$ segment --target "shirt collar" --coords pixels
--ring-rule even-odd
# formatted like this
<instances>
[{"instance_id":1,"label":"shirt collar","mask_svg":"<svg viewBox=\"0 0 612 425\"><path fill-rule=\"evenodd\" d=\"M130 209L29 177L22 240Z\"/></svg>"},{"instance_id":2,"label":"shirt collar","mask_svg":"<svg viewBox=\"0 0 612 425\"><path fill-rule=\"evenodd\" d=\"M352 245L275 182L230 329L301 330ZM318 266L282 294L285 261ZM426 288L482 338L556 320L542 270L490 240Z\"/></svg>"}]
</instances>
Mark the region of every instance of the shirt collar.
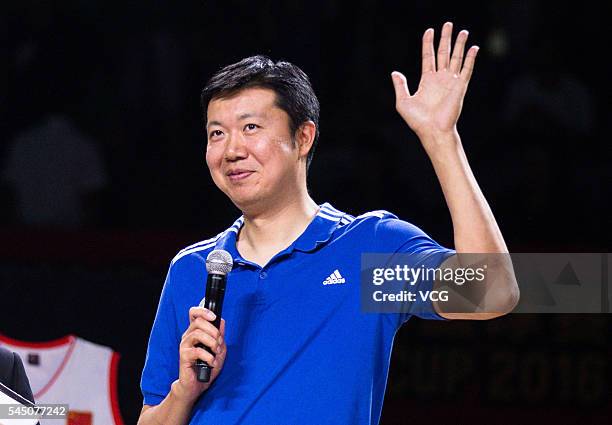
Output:
<instances>
[{"instance_id":1,"label":"shirt collar","mask_svg":"<svg viewBox=\"0 0 612 425\"><path fill-rule=\"evenodd\" d=\"M347 214L336 209L328 202L319 205L319 210L311 222L304 231L291 246L286 249L290 251L293 249L305 252L313 251L321 245L326 244L331 238L333 233L342 222L343 218ZM223 249L229 252L235 262L242 262L246 261L240 255L237 250L236 245L237 234L244 223L244 216L241 216L226 230L222 233L215 246L215 249Z\"/></svg>"},{"instance_id":2,"label":"shirt collar","mask_svg":"<svg viewBox=\"0 0 612 425\"><path fill-rule=\"evenodd\" d=\"M221 249L229 252L233 259L234 263L240 262L242 259L236 248L236 241L237 235L240 229L244 223L244 217L240 216L230 227L223 232L217 241L214 249Z\"/></svg>"}]
</instances>

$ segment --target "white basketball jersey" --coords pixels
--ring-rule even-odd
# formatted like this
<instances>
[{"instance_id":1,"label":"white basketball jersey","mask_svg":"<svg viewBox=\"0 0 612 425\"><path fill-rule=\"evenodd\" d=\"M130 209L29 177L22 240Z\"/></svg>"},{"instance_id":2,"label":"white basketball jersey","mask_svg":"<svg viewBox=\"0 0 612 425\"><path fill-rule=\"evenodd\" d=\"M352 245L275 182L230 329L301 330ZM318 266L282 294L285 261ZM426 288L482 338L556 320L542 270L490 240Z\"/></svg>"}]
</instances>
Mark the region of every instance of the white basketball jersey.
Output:
<instances>
[{"instance_id":1,"label":"white basketball jersey","mask_svg":"<svg viewBox=\"0 0 612 425\"><path fill-rule=\"evenodd\" d=\"M22 359L37 404L68 404L69 410L68 419L64 422L54 419L40 420L40 425L123 425L120 413L117 394L117 371L119 356L111 348L96 344L72 335L54 341L42 343L32 343L13 340L0 335L0 345L19 354Z\"/></svg>"}]
</instances>

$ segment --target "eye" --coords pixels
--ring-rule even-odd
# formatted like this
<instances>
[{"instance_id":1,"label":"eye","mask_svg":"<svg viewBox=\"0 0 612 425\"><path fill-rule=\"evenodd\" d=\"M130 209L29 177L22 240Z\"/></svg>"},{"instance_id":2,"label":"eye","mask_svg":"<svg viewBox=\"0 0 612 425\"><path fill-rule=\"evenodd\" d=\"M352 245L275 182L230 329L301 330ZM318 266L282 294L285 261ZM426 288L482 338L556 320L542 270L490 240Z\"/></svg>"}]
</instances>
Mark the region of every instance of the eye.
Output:
<instances>
[{"instance_id":1,"label":"eye","mask_svg":"<svg viewBox=\"0 0 612 425\"><path fill-rule=\"evenodd\" d=\"M220 130L214 130L210 132L209 137L211 139L217 137L219 137L224 133Z\"/></svg>"},{"instance_id":2,"label":"eye","mask_svg":"<svg viewBox=\"0 0 612 425\"><path fill-rule=\"evenodd\" d=\"M250 130L248 131L256 130L254 129L261 127L257 125L252 123L250 123L244 126L245 130Z\"/></svg>"}]
</instances>

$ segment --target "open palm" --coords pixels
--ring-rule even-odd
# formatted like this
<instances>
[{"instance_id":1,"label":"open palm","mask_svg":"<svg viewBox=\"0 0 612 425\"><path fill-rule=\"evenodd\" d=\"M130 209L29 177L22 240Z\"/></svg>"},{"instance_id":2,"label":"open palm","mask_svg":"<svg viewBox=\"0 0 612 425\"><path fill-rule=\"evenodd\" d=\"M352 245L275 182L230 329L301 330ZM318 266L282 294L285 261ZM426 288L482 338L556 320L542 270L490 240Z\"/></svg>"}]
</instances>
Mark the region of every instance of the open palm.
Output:
<instances>
[{"instance_id":1,"label":"open palm","mask_svg":"<svg viewBox=\"0 0 612 425\"><path fill-rule=\"evenodd\" d=\"M463 101L473 70L478 47L474 46L470 48L464 58L464 53L468 32L464 30L459 33L451 54L452 23L448 22L443 26L437 56L434 51L434 30L430 28L424 32L422 50L422 73L418 89L414 95L410 95L405 76L399 72L393 72L392 76L396 97L396 108L398 112L415 133L423 140L424 136L456 130L457 121L461 112Z\"/></svg>"}]
</instances>

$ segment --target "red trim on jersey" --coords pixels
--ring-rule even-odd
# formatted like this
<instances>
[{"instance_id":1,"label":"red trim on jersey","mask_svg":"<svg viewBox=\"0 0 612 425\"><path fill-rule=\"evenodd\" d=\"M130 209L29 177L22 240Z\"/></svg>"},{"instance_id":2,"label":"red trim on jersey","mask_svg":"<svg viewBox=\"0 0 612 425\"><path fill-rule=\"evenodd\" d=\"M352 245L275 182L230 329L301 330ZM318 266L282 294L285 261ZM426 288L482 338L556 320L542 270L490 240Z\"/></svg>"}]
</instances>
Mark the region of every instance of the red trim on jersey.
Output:
<instances>
[{"instance_id":1,"label":"red trim on jersey","mask_svg":"<svg viewBox=\"0 0 612 425\"><path fill-rule=\"evenodd\" d=\"M0 333L0 342L10 345L18 347L29 348L52 348L60 346L65 345L71 342L75 335L68 335L64 337L54 340L41 342L33 342L16 340L6 336Z\"/></svg>"},{"instance_id":2,"label":"red trim on jersey","mask_svg":"<svg viewBox=\"0 0 612 425\"><path fill-rule=\"evenodd\" d=\"M67 363L69 359L73 352L76 345L76 337L72 335L67 336L63 339L68 342L70 345L65 356L60 365L49 381L38 393L34 394L35 399L39 398L52 386L60 375ZM51 347L56 347L62 344L58 344L56 345L51 345ZM48 345L44 347L49 347ZM40 346L37 348L41 348Z\"/></svg>"},{"instance_id":3,"label":"red trim on jersey","mask_svg":"<svg viewBox=\"0 0 612 425\"><path fill-rule=\"evenodd\" d=\"M117 381L118 377L118 365L120 357L120 354L116 352L113 352L111 361L109 377L109 383L110 401L115 425L124 425L121 414L119 406L118 389Z\"/></svg>"}]
</instances>

